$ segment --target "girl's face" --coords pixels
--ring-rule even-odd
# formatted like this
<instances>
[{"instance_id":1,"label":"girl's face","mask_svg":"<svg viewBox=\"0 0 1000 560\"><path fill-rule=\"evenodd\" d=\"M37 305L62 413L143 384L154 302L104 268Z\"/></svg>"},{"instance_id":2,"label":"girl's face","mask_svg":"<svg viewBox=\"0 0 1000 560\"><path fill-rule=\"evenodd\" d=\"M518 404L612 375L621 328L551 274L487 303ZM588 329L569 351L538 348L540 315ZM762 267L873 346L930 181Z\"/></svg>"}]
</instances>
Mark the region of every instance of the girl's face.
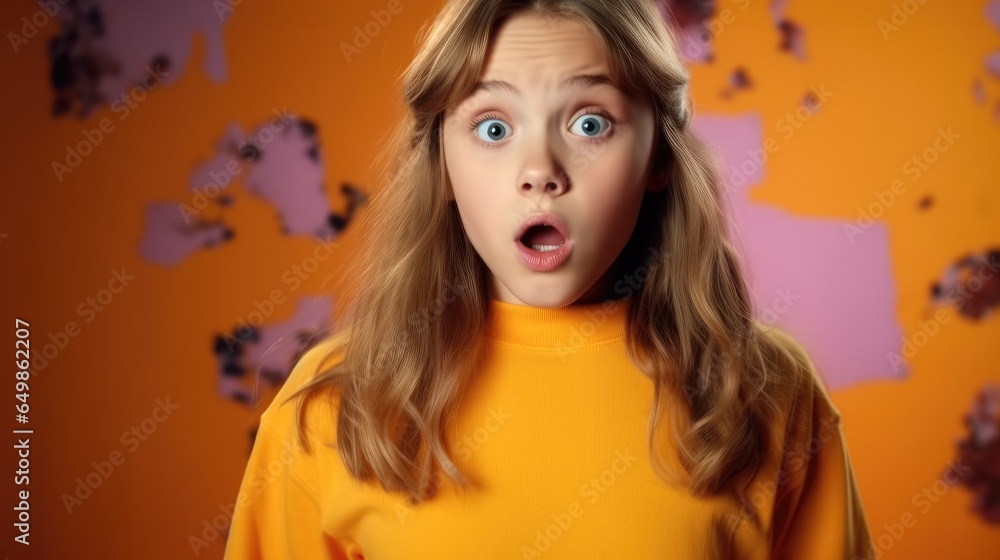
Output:
<instances>
[{"instance_id":1,"label":"girl's face","mask_svg":"<svg viewBox=\"0 0 1000 560\"><path fill-rule=\"evenodd\" d=\"M505 302L542 307L594 302L611 296L610 267L627 242L636 223L644 191L662 188L650 185L649 170L654 141L653 113L649 101L630 99L612 83L604 52L582 25L570 19L521 12L507 20L493 37L476 91L444 114L443 147L453 197L470 241L491 272L491 297ZM522 238L527 217L549 214L561 224L530 228Z\"/></svg>"}]
</instances>

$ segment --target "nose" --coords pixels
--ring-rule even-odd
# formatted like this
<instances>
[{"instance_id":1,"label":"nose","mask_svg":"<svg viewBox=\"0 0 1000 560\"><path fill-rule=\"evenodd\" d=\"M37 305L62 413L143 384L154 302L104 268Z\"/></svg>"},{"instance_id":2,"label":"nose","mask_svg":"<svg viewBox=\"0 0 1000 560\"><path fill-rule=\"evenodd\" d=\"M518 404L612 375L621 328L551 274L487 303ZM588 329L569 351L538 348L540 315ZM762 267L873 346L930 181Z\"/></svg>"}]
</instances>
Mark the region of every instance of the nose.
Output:
<instances>
[{"instance_id":1,"label":"nose","mask_svg":"<svg viewBox=\"0 0 1000 560\"><path fill-rule=\"evenodd\" d=\"M521 194L532 195L547 194L551 196L560 196L569 189L569 177L559 166L556 159L550 151L551 147L543 145L530 150L534 157L528 157L519 181Z\"/></svg>"}]
</instances>

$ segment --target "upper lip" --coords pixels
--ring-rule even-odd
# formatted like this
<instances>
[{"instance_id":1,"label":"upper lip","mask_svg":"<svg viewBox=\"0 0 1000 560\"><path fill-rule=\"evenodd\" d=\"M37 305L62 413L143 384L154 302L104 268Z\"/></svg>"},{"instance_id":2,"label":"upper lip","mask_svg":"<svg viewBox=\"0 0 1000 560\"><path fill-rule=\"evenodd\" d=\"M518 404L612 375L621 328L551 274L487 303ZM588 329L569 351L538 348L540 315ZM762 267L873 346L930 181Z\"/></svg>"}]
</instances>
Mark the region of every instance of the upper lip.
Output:
<instances>
[{"instance_id":1,"label":"upper lip","mask_svg":"<svg viewBox=\"0 0 1000 560\"><path fill-rule=\"evenodd\" d=\"M517 241L521 239L532 226L545 225L550 226L557 230L568 242L569 238L568 228L564 221L557 215L549 213L541 213L528 216L523 220L518 227L514 240Z\"/></svg>"}]
</instances>

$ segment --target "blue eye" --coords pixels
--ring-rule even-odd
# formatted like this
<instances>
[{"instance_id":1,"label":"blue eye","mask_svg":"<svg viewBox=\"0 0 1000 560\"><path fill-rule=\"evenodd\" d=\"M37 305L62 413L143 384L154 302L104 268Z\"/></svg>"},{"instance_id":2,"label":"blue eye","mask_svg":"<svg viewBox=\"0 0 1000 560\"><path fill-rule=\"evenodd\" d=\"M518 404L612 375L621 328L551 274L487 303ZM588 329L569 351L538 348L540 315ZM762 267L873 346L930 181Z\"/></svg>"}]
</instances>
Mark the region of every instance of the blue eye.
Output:
<instances>
[{"instance_id":1,"label":"blue eye","mask_svg":"<svg viewBox=\"0 0 1000 560\"><path fill-rule=\"evenodd\" d=\"M609 138L615 121L600 109L590 109L591 112L584 114L575 121L569 130L594 142L604 141ZM512 134L510 126L494 113L485 115L469 125L482 147L493 147Z\"/></svg>"},{"instance_id":2,"label":"blue eye","mask_svg":"<svg viewBox=\"0 0 1000 560\"><path fill-rule=\"evenodd\" d=\"M570 131L574 131L578 128L581 134L588 137L595 137L600 135L608 129L611 125L610 121L606 118L600 115L594 114L585 114L575 121ZM579 127L577 126L579 122Z\"/></svg>"},{"instance_id":3,"label":"blue eye","mask_svg":"<svg viewBox=\"0 0 1000 560\"><path fill-rule=\"evenodd\" d=\"M500 120L494 118L490 118L478 124L475 129L477 137L489 143L500 141L507 136L507 125ZM484 137L481 133L485 133Z\"/></svg>"}]
</instances>

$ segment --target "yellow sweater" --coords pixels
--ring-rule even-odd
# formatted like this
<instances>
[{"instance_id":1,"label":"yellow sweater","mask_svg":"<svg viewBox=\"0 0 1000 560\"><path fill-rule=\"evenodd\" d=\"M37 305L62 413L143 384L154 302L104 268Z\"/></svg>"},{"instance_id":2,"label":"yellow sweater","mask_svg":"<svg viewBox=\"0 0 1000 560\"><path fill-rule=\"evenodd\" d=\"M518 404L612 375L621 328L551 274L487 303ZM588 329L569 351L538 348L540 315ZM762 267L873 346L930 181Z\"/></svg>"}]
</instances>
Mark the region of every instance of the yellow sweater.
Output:
<instances>
[{"instance_id":1,"label":"yellow sweater","mask_svg":"<svg viewBox=\"0 0 1000 560\"><path fill-rule=\"evenodd\" d=\"M309 407L313 450L306 454L295 445L294 404L277 405L313 374L329 348L323 343L305 354L265 413L240 487L225 554L226 559L352 559L381 560L580 559L679 560L788 558L810 560L865 558L871 539L839 422L839 416L817 374L799 395L794 424L773 426L786 451L782 456L762 457L757 473L740 497L731 492L703 499L663 483L651 468L647 448L647 427L653 386L625 355L625 319L629 303L593 304L555 309L535 308L494 301L476 385L463 404L458 422L449 431L449 442L458 467L481 484L466 494L446 484L432 500L411 508L402 495L388 494L371 484L360 485L348 476L335 450L314 443L334 440L335 403ZM785 342L802 351L794 340L784 337Z\"/></svg>"}]
</instances>

